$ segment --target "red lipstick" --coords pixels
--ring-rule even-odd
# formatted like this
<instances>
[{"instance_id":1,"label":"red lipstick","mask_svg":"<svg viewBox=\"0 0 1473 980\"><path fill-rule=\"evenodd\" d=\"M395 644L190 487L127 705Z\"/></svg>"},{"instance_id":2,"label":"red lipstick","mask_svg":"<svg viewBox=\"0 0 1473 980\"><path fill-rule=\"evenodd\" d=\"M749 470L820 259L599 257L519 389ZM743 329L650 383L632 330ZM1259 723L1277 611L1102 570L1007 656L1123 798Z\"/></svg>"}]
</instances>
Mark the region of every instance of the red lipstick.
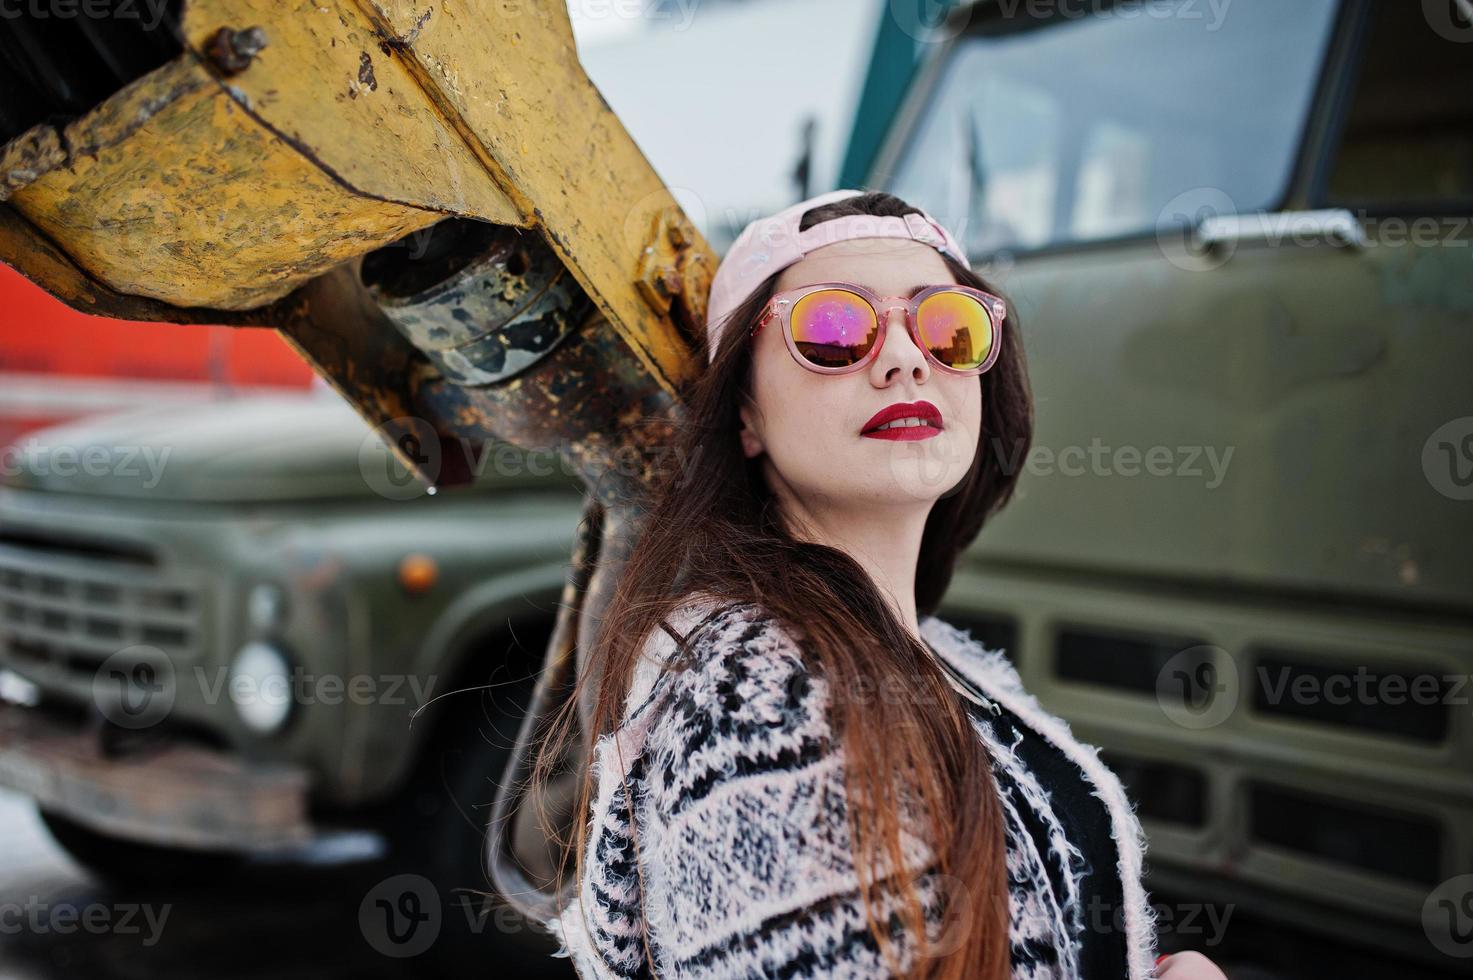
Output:
<instances>
[{"instance_id":1,"label":"red lipstick","mask_svg":"<svg viewBox=\"0 0 1473 980\"><path fill-rule=\"evenodd\" d=\"M866 437L899 441L912 441L935 437L943 428L941 412L931 403L924 400L913 402L903 402L890 405L878 412L864 424L860 434ZM880 428L888 423L896 423L887 428Z\"/></svg>"}]
</instances>

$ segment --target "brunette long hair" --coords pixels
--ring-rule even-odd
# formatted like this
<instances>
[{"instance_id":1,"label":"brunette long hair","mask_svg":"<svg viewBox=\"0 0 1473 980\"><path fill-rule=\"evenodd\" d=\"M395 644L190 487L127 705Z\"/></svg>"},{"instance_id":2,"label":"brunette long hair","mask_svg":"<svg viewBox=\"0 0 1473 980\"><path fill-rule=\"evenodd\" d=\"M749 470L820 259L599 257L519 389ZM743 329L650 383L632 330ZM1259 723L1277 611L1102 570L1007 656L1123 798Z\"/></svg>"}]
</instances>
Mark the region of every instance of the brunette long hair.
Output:
<instances>
[{"instance_id":1,"label":"brunette long hair","mask_svg":"<svg viewBox=\"0 0 1473 980\"><path fill-rule=\"evenodd\" d=\"M586 731L583 759L591 759L597 738L620 724L631 679L647 637L694 590L735 602L754 602L802 641L805 664L814 675L839 679L830 690L905 691L907 697L831 698L831 729L846 755L847 807L868 928L892 967L897 964L890 923L882 922L876 882L864 869L904 867L901 845L902 799L925 800L926 838L948 889L948 919L959 928L945 953L928 945L922 901L915 879L899 876L900 926L919 942L911 977L1004 979L1009 975L1008 908L1002 817L986 751L932 655L913 639L858 562L839 549L798 540L784 529L758 459L746 459L740 447L738 406L750 398L752 363L749 331L775 288L776 273L729 317L711 365L682 394L687 411L676 439L675 465L657 475L644 508L644 529L629 558L587 657L595 664L592 731ZM918 615L934 614L951 580L958 555L1011 495L1018 473L1006 461L1022 457L1032 440L1032 403L1016 316L1011 307L1002 327L1000 359L982 377L982 424L974 464L958 486L934 504L925 525L915 577ZM919 210L891 195L875 191L807 211L801 228L847 215L902 215ZM547 780L571 737L573 709L584 695L582 678L540 751L532 780ZM565 857L582 881L592 772L584 769ZM956 282L997 293L970 269L943 256Z\"/></svg>"}]
</instances>

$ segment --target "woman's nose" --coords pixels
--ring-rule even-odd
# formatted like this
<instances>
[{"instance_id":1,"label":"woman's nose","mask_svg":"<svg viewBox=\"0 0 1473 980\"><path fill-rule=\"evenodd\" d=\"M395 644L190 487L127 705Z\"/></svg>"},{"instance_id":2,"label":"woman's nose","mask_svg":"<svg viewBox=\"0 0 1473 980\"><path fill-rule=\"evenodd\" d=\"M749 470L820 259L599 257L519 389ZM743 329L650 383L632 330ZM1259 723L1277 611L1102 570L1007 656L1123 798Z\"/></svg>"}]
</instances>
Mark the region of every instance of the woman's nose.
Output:
<instances>
[{"instance_id":1,"label":"woman's nose","mask_svg":"<svg viewBox=\"0 0 1473 980\"><path fill-rule=\"evenodd\" d=\"M917 347L907 328L907 307L895 305L885 309L883 314L886 319L885 341L873 367L878 373L877 382L883 384L893 380L894 376L909 371L917 381L925 381L929 374L929 366L923 353Z\"/></svg>"}]
</instances>

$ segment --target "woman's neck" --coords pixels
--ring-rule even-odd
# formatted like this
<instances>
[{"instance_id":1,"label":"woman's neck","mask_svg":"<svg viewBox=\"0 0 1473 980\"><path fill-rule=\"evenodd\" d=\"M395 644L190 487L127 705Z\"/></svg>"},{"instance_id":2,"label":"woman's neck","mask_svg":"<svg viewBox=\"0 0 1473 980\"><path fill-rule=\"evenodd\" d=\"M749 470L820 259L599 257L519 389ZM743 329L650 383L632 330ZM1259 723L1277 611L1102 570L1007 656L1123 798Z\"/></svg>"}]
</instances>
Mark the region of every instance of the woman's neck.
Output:
<instances>
[{"instance_id":1,"label":"woman's neck","mask_svg":"<svg viewBox=\"0 0 1473 980\"><path fill-rule=\"evenodd\" d=\"M903 626L921 641L915 601L915 582L917 562L929 507L900 507L868 511L861 515L848 511L820 511L807 507L790 510L792 517L788 522L792 533L800 539L837 548L849 555L866 571Z\"/></svg>"}]
</instances>

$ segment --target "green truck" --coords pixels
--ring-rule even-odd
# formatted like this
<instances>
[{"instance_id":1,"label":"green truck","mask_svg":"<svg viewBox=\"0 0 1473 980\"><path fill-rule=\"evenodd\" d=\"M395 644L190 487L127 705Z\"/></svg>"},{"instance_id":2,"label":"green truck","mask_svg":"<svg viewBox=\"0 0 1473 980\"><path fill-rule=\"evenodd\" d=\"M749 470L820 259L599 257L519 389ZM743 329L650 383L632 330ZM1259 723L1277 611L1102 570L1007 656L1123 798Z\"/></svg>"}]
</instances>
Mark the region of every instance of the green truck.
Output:
<instances>
[{"instance_id":1,"label":"green truck","mask_svg":"<svg viewBox=\"0 0 1473 980\"><path fill-rule=\"evenodd\" d=\"M974 264L1018 305L1037 405L1037 436L1014 502L986 531L950 591L953 615L1012 651L1027 685L1122 773L1145 821L1164 949L1193 948L1281 975L1443 976L1473 957L1473 383L1473 27L1465 4L1344 2L998 3L963 4L946 19L887 17L840 183L891 190L960 230Z\"/></svg>"},{"instance_id":2,"label":"green truck","mask_svg":"<svg viewBox=\"0 0 1473 980\"><path fill-rule=\"evenodd\" d=\"M385 451L382 439L335 393L245 397L93 418L40 431L16 453L0 492L0 669L11 674L0 713L0 784L32 796L52 834L83 864L118 882L208 880L247 866L337 863L357 868L408 868L433 883L442 898L487 885L477 859L489 808L544 654L582 503L581 483L549 458L489 446L473 485L435 495ZM530 963L562 968L532 934L485 928L483 942L529 943Z\"/></svg>"}]
</instances>

